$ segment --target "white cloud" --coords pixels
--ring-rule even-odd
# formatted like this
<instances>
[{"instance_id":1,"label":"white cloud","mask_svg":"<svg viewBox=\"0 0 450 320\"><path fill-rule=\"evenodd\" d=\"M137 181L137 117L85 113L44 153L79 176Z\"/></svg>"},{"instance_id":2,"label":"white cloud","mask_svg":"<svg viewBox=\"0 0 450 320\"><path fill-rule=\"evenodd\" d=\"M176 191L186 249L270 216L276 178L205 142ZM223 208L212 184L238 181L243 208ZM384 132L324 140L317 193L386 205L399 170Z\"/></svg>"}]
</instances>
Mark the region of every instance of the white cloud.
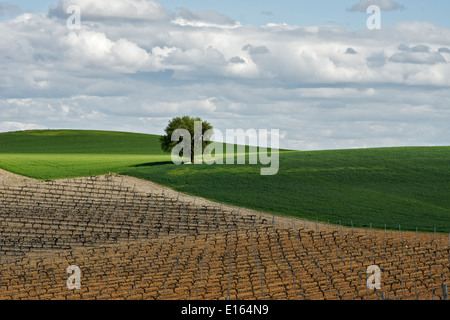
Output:
<instances>
[{"instance_id":1,"label":"white cloud","mask_svg":"<svg viewBox=\"0 0 450 320\"><path fill-rule=\"evenodd\" d=\"M226 16L216 12L206 10L193 12L186 8L180 8L178 11L178 15L170 22L181 26L204 27L227 28L236 28L242 25L238 22L233 20Z\"/></svg>"},{"instance_id":2,"label":"white cloud","mask_svg":"<svg viewBox=\"0 0 450 320\"><path fill-rule=\"evenodd\" d=\"M439 63L447 63L447 61L441 54L439 50L434 52L427 46L423 45L418 45L410 47L403 44L399 46L399 52L391 56L389 60L395 62L401 63L424 64L429 64L431 65Z\"/></svg>"},{"instance_id":3,"label":"white cloud","mask_svg":"<svg viewBox=\"0 0 450 320\"><path fill-rule=\"evenodd\" d=\"M11 132L16 131L31 130L44 129L46 128L42 126L37 124L25 123L18 122L4 121L5 122L0 122L0 132Z\"/></svg>"},{"instance_id":4,"label":"white cloud","mask_svg":"<svg viewBox=\"0 0 450 320\"><path fill-rule=\"evenodd\" d=\"M50 18L54 16L65 19L68 17L67 8L72 5L76 5L80 7L82 20L117 20L121 19L126 20L164 20L169 18L168 14L163 6L159 2L151 0L110 0L106 1L90 0L78 0L74 2L71 0L59 0L57 5L51 7L49 14Z\"/></svg>"},{"instance_id":5,"label":"white cloud","mask_svg":"<svg viewBox=\"0 0 450 320\"><path fill-rule=\"evenodd\" d=\"M93 67L94 68L108 68L113 71L124 73L130 73L155 71L159 71L161 67L160 64L162 59L170 52L170 48L153 48L152 52L148 52L135 43L123 38L116 41L110 39L103 33L85 30L81 30L78 32L71 32L66 36L61 41L65 49L65 53L70 61L76 62L79 68Z\"/></svg>"},{"instance_id":6,"label":"white cloud","mask_svg":"<svg viewBox=\"0 0 450 320\"><path fill-rule=\"evenodd\" d=\"M311 149L371 146L449 144L450 100L447 90L450 85L450 30L428 23L411 22L387 26L375 34L369 30L353 31L337 26L292 26L284 24L259 27L243 25L218 13L183 11L167 16L164 8L144 6L154 1L91 1L83 0L82 30L67 30L63 14L52 9L51 14L23 14L13 19L0 22L0 117L6 123L16 123L15 128L30 128L34 126L136 131L160 134L170 118L182 114L199 115L224 132L228 128L277 128L286 133L280 145L285 148ZM147 10L155 13L145 20L141 14ZM12 124L3 124L0 130L9 130ZM60 1L58 5L61 11L68 2ZM83 20L83 9L90 21ZM132 6L143 11L134 12Z\"/></svg>"}]
</instances>

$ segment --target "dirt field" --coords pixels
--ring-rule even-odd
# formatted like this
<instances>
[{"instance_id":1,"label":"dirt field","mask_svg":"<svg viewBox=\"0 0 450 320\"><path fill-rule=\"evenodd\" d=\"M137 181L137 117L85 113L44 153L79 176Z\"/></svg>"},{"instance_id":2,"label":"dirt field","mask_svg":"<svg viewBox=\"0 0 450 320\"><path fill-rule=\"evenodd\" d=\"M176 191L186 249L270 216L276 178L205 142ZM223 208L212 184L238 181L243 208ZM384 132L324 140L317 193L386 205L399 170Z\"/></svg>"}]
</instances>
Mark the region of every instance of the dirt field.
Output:
<instances>
[{"instance_id":1,"label":"dirt field","mask_svg":"<svg viewBox=\"0 0 450 320\"><path fill-rule=\"evenodd\" d=\"M449 236L410 232L361 230L282 217L224 205L196 197L188 196L147 181L116 175L42 182L0 171L0 205L2 218L0 225L0 299L214 299L349 299L444 299L444 286L450 283L450 259ZM66 268L72 265L80 267L81 288L68 290ZM377 265L380 269L380 289L367 289L367 267Z\"/></svg>"}]
</instances>

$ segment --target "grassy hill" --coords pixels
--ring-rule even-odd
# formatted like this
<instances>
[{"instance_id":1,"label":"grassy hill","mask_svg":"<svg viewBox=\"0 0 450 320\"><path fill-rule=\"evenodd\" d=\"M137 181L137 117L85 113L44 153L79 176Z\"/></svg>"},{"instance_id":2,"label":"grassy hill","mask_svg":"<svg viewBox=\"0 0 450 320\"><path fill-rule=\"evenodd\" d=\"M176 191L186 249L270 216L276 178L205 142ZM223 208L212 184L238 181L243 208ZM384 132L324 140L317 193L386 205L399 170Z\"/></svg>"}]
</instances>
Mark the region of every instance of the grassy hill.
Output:
<instances>
[{"instance_id":1,"label":"grassy hill","mask_svg":"<svg viewBox=\"0 0 450 320\"><path fill-rule=\"evenodd\" d=\"M230 204L262 211L320 221L358 227L384 228L408 230L431 231L450 232L450 147L426 147L317 151L306 152L294 151L280 151L280 168L278 174L273 176L260 176L260 165L175 165L170 162L170 155L160 152L157 136L126 133L90 131L34 131L0 134L0 167L13 172L42 179L116 172L154 181L183 192Z\"/></svg>"},{"instance_id":2,"label":"grassy hill","mask_svg":"<svg viewBox=\"0 0 450 320\"><path fill-rule=\"evenodd\" d=\"M118 132L71 130L37 130L33 131L25 131L0 134L0 167L11 172L43 180L70 177L104 174L110 172L118 172L134 165L145 163L170 161L170 155L162 152L159 145L159 136L154 135Z\"/></svg>"},{"instance_id":3,"label":"grassy hill","mask_svg":"<svg viewBox=\"0 0 450 320\"><path fill-rule=\"evenodd\" d=\"M141 167L126 171L125 174L151 180L174 188L180 191L231 204L263 211L321 221L363 227L384 228L385 224L392 229L412 230L431 231L450 232L450 147L425 147L423 148L394 148L280 153L280 172L274 176L259 176L259 166L242 165L226 166L213 165L167 166Z\"/></svg>"}]
</instances>

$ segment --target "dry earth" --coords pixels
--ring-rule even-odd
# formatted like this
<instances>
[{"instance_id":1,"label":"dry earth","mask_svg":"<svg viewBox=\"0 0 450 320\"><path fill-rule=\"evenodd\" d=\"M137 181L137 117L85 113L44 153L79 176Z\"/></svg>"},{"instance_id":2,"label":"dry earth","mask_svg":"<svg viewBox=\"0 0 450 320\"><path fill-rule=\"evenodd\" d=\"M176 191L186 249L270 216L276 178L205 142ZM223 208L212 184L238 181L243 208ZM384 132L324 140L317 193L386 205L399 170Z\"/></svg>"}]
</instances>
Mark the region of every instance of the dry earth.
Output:
<instances>
[{"instance_id":1,"label":"dry earth","mask_svg":"<svg viewBox=\"0 0 450 320\"><path fill-rule=\"evenodd\" d=\"M225 299L375 299L444 299L444 285L450 283L450 239L447 235L349 228L268 214L222 204L198 197L183 194L151 182L115 174L89 178L64 179L47 182L38 181L0 170L0 204L1 212L0 235L0 299ZM81 290L68 290L66 269L71 264L81 268ZM368 290L366 269L371 265L379 265L382 285L379 290Z\"/></svg>"}]
</instances>

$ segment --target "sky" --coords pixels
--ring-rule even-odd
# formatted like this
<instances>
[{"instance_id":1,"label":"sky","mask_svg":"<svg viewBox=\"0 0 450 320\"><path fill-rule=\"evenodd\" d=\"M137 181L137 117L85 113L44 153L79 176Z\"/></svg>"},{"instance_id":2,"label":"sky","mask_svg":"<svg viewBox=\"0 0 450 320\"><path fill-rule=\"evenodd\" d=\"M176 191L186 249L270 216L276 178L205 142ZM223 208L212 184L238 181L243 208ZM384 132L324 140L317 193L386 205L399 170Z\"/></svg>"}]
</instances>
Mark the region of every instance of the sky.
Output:
<instances>
[{"instance_id":1,"label":"sky","mask_svg":"<svg viewBox=\"0 0 450 320\"><path fill-rule=\"evenodd\" d=\"M280 129L280 147L298 150L314 150L380 147L450 145L450 21L446 17L450 11L450 2L439 0L322 0L318 1L268 0L227 1L203 0L59 0L47 1L14 0L0 2L0 132L34 129L82 129L111 130L161 134L171 118L182 115L199 116L224 133L228 129ZM367 22L371 15L365 9L373 4L381 8L381 29L368 29ZM72 15L66 11L71 4L80 7L81 24L79 29L68 28L67 21Z\"/></svg>"}]
</instances>

